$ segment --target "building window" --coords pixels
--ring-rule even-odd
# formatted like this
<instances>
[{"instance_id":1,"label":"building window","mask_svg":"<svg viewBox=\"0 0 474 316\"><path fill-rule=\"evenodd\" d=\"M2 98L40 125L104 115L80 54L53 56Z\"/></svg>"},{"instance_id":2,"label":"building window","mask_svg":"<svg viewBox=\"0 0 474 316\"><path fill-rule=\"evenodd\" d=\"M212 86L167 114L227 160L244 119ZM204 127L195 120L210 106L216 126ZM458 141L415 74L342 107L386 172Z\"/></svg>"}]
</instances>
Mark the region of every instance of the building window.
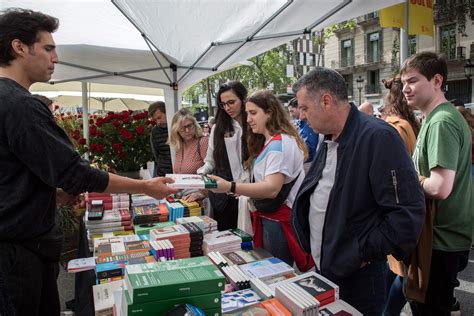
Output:
<instances>
[{"instance_id":1,"label":"building window","mask_svg":"<svg viewBox=\"0 0 474 316\"><path fill-rule=\"evenodd\" d=\"M343 75L344 81L345 79L348 95L349 96L353 96L353 75L351 74L347 75Z\"/></svg>"},{"instance_id":2,"label":"building window","mask_svg":"<svg viewBox=\"0 0 474 316\"><path fill-rule=\"evenodd\" d=\"M381 57L381 50L382 52L381 45L382 41L381 40L381 32L375 32L367 35L367 63L370 63L379 62Z\"/></svg>"},{"instance_id":3,"label":"building window","mask_svg":"<svg viewBox=\"0 0 474 316\"><path fill-rule=\"evenodd\" d=\"M416 35L409 35L409 55L417 54L416 53L416 48L417 40Z\"/></svg>"},{"instance_id":4,"label":"building window","mask_svg":"<svg viewBox=\"0 0 474 316\"><path fill-rule=\"evenodd\" d=\"M341 41L341 67L346 67L355 65L354 64L354 60L353 55L354 57L353 50L353 46L352 39L347 39L349 40L345 40Z\"/></svg>"},{"instance_id":5,"label":"building window","mask_svg":"<svg viewBox=\"0 0 474 316\"><path fill-rule=\"evenodd\" d=\"M380 84L380 76L378 68L377 70L369 71L368 70L367 77L366 94L379 94L381 93Z\"/></svg>"},{"instance_id":6,"label":"building window","mask_svg":"<svg viewBox=\"0 0 474 316\"><path fill-rule=\"evenodd\" d=\"M440 44L440 52L446 55L446 57L449 61L456 58L456 24L451 24L441 27L440 28L440 37L441 35Z\"/></svg>"}]
</instances>

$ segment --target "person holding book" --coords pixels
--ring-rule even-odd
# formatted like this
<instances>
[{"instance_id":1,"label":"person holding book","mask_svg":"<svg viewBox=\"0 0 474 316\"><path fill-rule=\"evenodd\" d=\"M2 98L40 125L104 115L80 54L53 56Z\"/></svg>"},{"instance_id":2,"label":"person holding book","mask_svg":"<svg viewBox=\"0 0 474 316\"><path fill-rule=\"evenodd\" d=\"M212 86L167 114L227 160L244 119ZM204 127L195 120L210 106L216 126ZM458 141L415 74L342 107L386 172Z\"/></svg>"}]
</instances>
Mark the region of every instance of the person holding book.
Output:
<instances>
[{"instance_id":1,"label":"person holding book","mask_svg":"<svg viewBox=\"0 0 474 316\"><path fill-rule=\"evenodd\" d=\"M215 125L212 127L204 166L198 169L197 173L208 174L212 173L229 181L246 182L249 180L248 173L244 164L248 156L246 139L247 129L246 112L245 114L244 101L247 96L247 90L242 83L235 81L231 81L221 85L218 91L216 99L218 107L215 119ZM209 192L209 198L213 213L213 217L218 223L218 228L220 231L237 227L238 204L238 200L232 197L222 193Z\"/></svg>"},{"instance_id":2,"label":"person holding book","mask_svg":"<svg viewBox=\"0 0 474 316\"><path fill-rule=\"evenodd\" d=\"M293 124L291 124L283 107L274 94L267 90L260 90L253 93L247 100L245 106L249 129L247 142L248 146L249 157L246 162L248 170L252 170L252 183L245 183L234 181L228 181L216 176L209 176L217 181L217 188L212 191L250 197L256 209L252 214L255 247L262 247L270 252L274 256L291 265L295 262L301 271L306 271L312 267L313 261L310 254L302 251L296 240L295 235L290 225L290 211L297 191L304 177L303 163L307 155L306 146Z\"/></svg>"},{"instance_id":3,"label":"person holding book","mask_svg":"<svg viewBox=\"0 0 474 316\"><path fill-rule=\"evenodd\" d=\"M317 67L300 78L292 87L297 97L301 115L316 132L322 133L325 137L293 203L291 223L303 249L311 252L319 272L339 286L341 298L365 315L381 315L384 307L386 286L385 278L387 269L386 256L391 254L399 261L411 254L417 243L425 217L425 200L416 172L403 142L396 130L382 120L362 113L353 105L349 104L345 79L333 69Z\"/></svg>"},{"instance_id":4,"label":"person holding book","mask_svg":"<svg viewBox=\"0 0 474 316\"><path fill-rule=\"evenodd\" d=\"M58 57L52 34L59 27L58 19L42 13L23 9L13 8L0 12L0 127L0 224L0 315L60 315L59 296L56 281L59 270L58 262L61 253L62 233L56 221L56 203L59 198L65 204L84 191L117 193L121 192L144 193L159 199L178 191L167 186L173 180L165 178L156 178L149 180L135 180L114 175L94 168L76 152L65 132L57 125L51 112L45 104L33 96L28 90L34 82L46 82L51 79Z\"/></svg>"},{"instance_id":5,"label":"person holding book","mask_svg":"<svg viewBox=\"0 0 474 316\"><path fill-rule=\"evenodd\" d=\"M173 172L176 174L196 174L198 169L204 165L204 158L207 152L209 137L203 136L202 130L193 114L189 110L181 109L174 114L172 121L172 125L170 133L170 138L169 142L170 146L175 148L175 162L173 168ZM183 192L183 198L190 202L203 199L207 196L197 190L193 190L191 191Z\"/></svg>"}]
</instances>

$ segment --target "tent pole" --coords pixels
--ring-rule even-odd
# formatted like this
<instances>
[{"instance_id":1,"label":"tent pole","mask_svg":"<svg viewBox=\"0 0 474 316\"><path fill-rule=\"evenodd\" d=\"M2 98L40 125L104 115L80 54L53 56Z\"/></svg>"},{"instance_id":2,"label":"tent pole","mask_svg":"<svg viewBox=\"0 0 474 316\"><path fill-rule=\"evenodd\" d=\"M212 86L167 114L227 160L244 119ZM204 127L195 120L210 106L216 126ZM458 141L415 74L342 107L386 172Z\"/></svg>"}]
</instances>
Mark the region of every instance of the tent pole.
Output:
<instances>
[{"instance_id":1,"label":"tent pole","mask_svg":"<svg viewBox=\"0 0 474 316\"><path fill-rule=\"evenodd\" d=\"M82 98L83 118L83 128L84 138L86 139L86 143L89 148L89 120L88 116L89 112L88 101L87 94L88 96L87 82L81 82L82 90ZM87 151L84 156L86 160L87 159L89 158L89 154Z\"/></svg>"},{"instance_id":2,"label":"tent pole","mask_svg":"<svg viewBox=\"0 0 474 316\"><path fill-rule=\"evenodd\" d=\"M408 57L408 49L409 45L408 41L409 25L409 1L407 0L405 2L405 24L404 28L400 28L400 68L403 63Z\"/></svg>"}]
</instances>

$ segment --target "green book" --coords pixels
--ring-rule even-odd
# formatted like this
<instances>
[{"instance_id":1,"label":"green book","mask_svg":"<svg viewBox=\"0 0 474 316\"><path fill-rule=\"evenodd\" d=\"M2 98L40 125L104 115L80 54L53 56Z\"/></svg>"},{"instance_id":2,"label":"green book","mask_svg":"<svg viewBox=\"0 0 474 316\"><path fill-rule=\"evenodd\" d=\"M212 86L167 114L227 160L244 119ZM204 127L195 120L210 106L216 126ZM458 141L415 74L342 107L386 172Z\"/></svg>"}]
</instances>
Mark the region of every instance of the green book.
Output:
<instances>
[{"instance_id":1,"label":"green book","mask_svg":"<svg viewBox=\"0 0 474 316\"><path fill-rule=\"evenodd\" d=\"M159 300L213 293L223 290L225 282L225 277L215 265L206 257L195 257L186 259L174 260L170 261L126 266L125 277L125 282L132 304L141 303L150 301Z\"/></svg>"},{"instance_id":2,"label":"green book","mask_svg":"<svg viewBox=\"0 0 474 316\"><path fill-rule=\"evenodd\" d=\"M167 311L180 304L190 304L204 310L220 311L221 307L221 292L218 291L214 293L190 296L186 296L162 300L153 301L141 303L132 303L128 291L124 290L122 294L122 304L121 315L133 315L150 316L161 315Z\"/></svg>"},{"instance_id":3,"label":"green book","mask_svg":"<svg viewBox=\"0 0 474 316\"><path fill-rule=\"evenodd\" d=\"M208 177L204 175L194 174L166 174L165 176L173 179L175 183L169 183L168 186L179 189L210 189L217 188L217 183L215 180Z\"/></svg>"},{"instance_id":4,"label":"green book","mask_svg":"<svg viewBox=\"0 0 474 316\"><path fill-rule=\"evenodd\" d=\"M249 234L237 228L233 229L231 229L231 232L236 235L240 237L242 239L242 243L243 242L253 241L253 237Z\"/></svg>"}]
</instances>

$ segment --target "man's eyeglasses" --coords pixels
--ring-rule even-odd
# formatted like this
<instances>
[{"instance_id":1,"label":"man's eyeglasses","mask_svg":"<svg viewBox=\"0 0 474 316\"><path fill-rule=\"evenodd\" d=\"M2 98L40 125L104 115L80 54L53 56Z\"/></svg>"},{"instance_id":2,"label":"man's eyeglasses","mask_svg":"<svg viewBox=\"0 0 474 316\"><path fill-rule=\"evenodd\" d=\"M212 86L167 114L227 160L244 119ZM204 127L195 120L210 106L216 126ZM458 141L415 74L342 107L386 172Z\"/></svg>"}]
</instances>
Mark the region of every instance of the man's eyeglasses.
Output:
<instances>
[{"instance_id":1,"label":"man's eyeglasses","mask_svg":"<svg viewBox=\"0 0 474 316\"><path fill-rule=\"evenodd\" d=\"M240 99L233 99L232 101L232 99L226 102L223 102L219 103L219 107L223 109L224 109L226 105L228 106L232 106Z\"/></svg>"},{"instance_id":2,"label":"man's eyeglasses","mask_svg":"<svg viewBox=\"0 0 474 316\"><path fill-rule=\"evenodd\" d=\"M195 127L195 125L196 124L192 123L181 127L179 130L181 132L190 131L194 131Z\"/></svg>"}]
</instances>

